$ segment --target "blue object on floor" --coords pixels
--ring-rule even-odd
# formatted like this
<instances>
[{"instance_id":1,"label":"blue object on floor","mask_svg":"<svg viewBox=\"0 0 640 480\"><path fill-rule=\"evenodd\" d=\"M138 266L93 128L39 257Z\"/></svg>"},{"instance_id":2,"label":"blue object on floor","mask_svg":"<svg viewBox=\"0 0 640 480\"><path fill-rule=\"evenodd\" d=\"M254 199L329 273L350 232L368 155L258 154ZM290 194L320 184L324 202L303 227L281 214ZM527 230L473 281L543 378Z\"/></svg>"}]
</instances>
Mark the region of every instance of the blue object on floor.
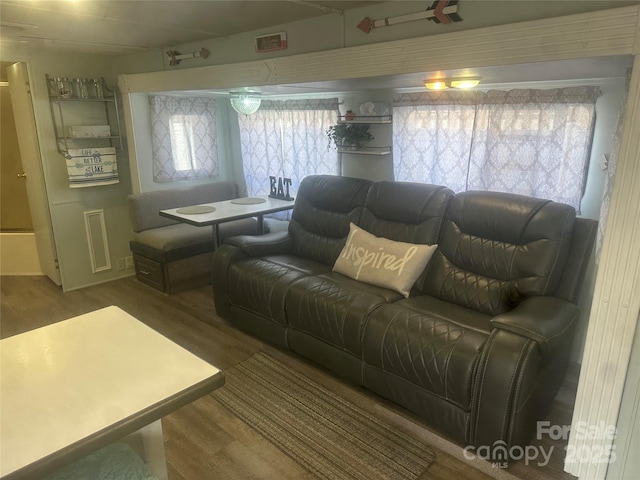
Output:
<instances>
[{"instance_id":1,"label":"blue object on floor","mask_svg":"<svg viewBox=\"0 0 640 480\"><path fill-rule=\"evenodd\" d=\"M145 462L133 451L129 445L122 443L114 443L47 476L44 480L158 480L152 474Z\"/></svg>"}]
</instances>

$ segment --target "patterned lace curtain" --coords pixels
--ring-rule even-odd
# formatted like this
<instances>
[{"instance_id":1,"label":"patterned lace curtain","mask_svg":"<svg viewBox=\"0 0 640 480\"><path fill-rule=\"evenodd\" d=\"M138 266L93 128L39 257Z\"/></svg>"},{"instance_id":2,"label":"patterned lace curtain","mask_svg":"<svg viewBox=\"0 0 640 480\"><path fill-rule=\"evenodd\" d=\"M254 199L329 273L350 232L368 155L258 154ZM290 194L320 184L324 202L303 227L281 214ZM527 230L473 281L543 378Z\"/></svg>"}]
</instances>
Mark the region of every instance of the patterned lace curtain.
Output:
<instances>
[{"instance_id":1,"label":"patterned lace curtain","mask_svg":"<svg viewBox=\"0 0 640 480\"><path fill-rule=\"evenodd\" d=\"M393 149L395 180L441 185L445 185L457 192L467 190L467 174L478 99L478 92L448 92L428 93L417 93L396 95L393 100Z\"/></svg>"},{"instance_id":2,"label":"patterned lace curtain","mask_svg":"<svg viewBox=\"0 0 640 480\"><path fill-rule=\"evenodd\" d=\"M219 165L217 153L215 100L210 98L164 96L154 95L149 97L150 101L154 182L168 182L187 179L215 177L219 175Z\"/></svg>"},{"instance_id":3,"label":"patterned lace curtain","mask_svg":"<svg viewBox=\"0 0 640 480\"><path fill-rule=\"evenodd\" d=\"M238 115L242 160L248 196L268 194L270 189L269 176L292 178L292 189L296 192L300 182L305 176L313 174L338 174L338 156L335 150L327 150L328 140L325 132L329 126L336 123L338 113L338 99L310 99L306 100L263 101L259 110L252 115Z\"/></svg>"},{"instance_id":4,"label":"patterned lace curtain","mask_svg":"<svg viewBox=\"0 0 640 480\"><path fill-rule=\"evenodd\" d=\"M456 192L468 190L488 190L509 192L549 199L569 204L579 210L587 168L595 113L595 102L600 93L598 87L571 87L551 90L523 90L476 92L445 92L441 95L425 94L401 95L394 98L394 155L396 179L448 185Z\"/></svg>"}]
</instances>

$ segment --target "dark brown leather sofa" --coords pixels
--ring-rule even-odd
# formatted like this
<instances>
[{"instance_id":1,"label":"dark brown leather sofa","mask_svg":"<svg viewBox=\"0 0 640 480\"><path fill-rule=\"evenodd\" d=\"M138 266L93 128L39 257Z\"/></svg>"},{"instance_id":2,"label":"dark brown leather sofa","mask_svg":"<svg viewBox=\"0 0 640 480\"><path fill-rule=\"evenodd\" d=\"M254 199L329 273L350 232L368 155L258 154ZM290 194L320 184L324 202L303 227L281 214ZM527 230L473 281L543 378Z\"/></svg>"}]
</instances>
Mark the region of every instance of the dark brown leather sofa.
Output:
<instances>
[{"instance_id":1,"label":"dark brown leather sofa","mask_svg":"<svg viewBox=\"0 0 640 480\"><path fill-rule=\"evenodd\" d=\"M455 195L447 187L397 182L370 182L360 179L329 176L305 177L300 186L288 231L258 236L231 237L214 254L213 294L217 313L253 335L289 349L406 408L461 445L508 447L527 444L535 430L535 422L544 417L564 378L579 310L575 304L595 235L596 221L576 218L573 207L536 198L493 192L467 192ZM379 237L416 244L438 244L438 248L407 298L394 291L360 282L331 271L349 233L349 221Z\"/></svg>"}]
</instances>

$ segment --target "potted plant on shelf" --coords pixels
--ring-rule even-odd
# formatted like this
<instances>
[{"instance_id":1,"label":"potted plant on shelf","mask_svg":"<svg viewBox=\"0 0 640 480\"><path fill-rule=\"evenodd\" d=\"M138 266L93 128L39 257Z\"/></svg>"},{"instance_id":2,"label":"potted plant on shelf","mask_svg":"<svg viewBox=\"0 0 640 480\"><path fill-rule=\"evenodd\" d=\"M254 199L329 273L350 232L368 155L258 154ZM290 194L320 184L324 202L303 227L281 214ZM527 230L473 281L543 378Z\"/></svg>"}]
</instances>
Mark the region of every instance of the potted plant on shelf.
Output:
<instances>
[{"instance_id":1,"label":"potted plant on shelf","mask_svg":"<svg viewBox=\"0 0 640 480\"><path fill-rule=\"evenodd\" d=\"M374 136L369 131L370 125L366 124L346 123L342 123L330 126L327 130L326 133L329 139L328 149L333 143L336 148L340 149L349 148L357 150L363 148L363 143L373 140Z\"/></svg>"}]
</instances>

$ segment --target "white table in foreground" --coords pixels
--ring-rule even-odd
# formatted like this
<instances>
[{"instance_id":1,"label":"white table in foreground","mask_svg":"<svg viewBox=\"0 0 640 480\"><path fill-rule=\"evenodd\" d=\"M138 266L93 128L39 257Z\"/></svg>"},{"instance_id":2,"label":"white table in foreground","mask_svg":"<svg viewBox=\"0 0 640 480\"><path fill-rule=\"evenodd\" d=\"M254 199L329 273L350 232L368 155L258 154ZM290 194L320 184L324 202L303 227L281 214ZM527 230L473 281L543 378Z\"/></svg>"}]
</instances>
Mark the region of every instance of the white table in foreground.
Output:
<instances>
[{"instance_id":1,"label":"white table in foreground","mask_svg":"<svg viewBox=\"0 0 640 480\"><path fill-rule=\"evenodd\" d=\"M156 421L172 411L189 403L224 384L223 373L118 308L112 306L8 338L0 341L1 366L0 395L1 414L0 433L0 475L2 479L25 478L39 478L57 469Z\"/></svg>"},{"instance_id":2,"label":"white table in foreground","mask_svg":"<svg viewBox=\"0 0 640 480\"><path fill-rule=\"evenodd\" d=\"M186 207L162 210L158 213L162 216L192 225L197 226L213 226L214 243L216 247L219 246L219 236L218 227L220 223L241 219L253 217L257 217L258 221L258 233L263 234L263 215L288 210L294 208L295 200L284 200L272 198L265 195L250 198L255 198L264 199L265 201L261 203L249 204L239 204L235 203L231 200L202 204L200 205L214 207L215 211L209 213L193 214L179 213L176 211Z\"/></svg>"}]
</instances>

